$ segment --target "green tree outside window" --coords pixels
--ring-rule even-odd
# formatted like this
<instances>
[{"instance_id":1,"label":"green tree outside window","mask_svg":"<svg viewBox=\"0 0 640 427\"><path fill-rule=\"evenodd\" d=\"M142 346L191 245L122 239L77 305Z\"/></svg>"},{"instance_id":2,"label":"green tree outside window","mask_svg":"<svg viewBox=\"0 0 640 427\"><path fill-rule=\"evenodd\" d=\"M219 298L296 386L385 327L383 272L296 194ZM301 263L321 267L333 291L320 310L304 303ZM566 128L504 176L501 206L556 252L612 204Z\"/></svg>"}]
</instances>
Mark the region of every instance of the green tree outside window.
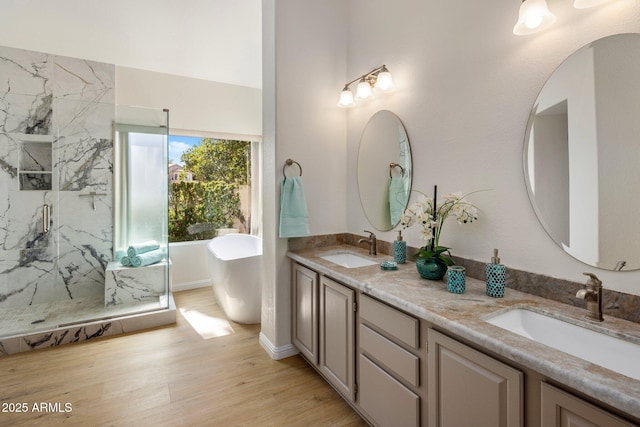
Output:
<instances>
[{"instance_id":1,"label":"green tree outside window","mask_svg":"<svg viewBox=\"0 0 640 427\"><path fill-rule=\"evenodd\" d=\"M245 230L249 230L251 220L242 215L239 191L240 186L246 186L251 184L250 142L233 140L219 140L206 138L198 145L194 146L183 153L181 159L185 165L184 169L194 173L193 181L180 181L171 183L169 202L169 240L173 242L208 239L215 237L216 229L233 227L240 224Z\"/></svg>"}]
</instances>

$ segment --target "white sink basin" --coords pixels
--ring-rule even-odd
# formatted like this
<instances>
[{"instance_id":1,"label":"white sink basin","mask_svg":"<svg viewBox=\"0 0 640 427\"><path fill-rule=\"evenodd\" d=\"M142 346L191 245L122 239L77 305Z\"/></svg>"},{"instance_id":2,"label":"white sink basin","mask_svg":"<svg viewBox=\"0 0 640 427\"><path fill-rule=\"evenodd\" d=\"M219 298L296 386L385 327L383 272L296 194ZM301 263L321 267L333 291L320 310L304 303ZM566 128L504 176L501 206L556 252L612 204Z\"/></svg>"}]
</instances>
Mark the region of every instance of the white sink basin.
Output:
<instances>
[{"instance_id":1,"label":"white sink basin","mask_svg":"<svg viewBox=\"0 0 640 427\"><path fill-rule=\"evenodd\" d=\"M562 320L525 309L513 309L485 320L492 324L538 342L633 378L640 380L640 345L599 332L569 323Z\"/></svg>"},{"instance_id":2,"label":"white sink basin","mask_svg":"<svg viewBox=\"0 0 640 427\"><path fill-rule=\"evenodd\" d=\"M348 268L354 268L374 265L378 264L378 262L361 256L353 253L344 252L346 253L338 253L321 256L321 258L339 265Z\"/></svg>"}]
</instances>

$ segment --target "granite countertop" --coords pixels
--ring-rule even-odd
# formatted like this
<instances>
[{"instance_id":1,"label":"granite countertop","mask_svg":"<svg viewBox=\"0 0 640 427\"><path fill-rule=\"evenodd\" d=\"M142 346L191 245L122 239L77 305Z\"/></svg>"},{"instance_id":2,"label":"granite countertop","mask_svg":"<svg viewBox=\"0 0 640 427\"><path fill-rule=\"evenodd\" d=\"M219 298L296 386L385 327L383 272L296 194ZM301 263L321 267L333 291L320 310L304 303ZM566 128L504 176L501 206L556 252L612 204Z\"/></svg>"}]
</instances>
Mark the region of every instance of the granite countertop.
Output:
<instances>
[{"instance_id":1,"label":"granite countertop","mask_svg":"<svg viewBox=\"0 0 640 427\"><path fill-rule=\"evenodd\" d=\"M634 379L531 340L483 321L487 318L513 308L525 307L563 319L569 322L625 339L640 344L640 324L608 316L603 323L595 323L584 320L585 310L507 288L504 298L491 298L485 294L485 282L467 277L465 294L454 294L447 291L445 281L433 281L421 279L413 262L399 265L398 270L386 271L381 269L379 265L355 268L345 268L319 257L323 255L339 252L353 252L380 262L394 259L386 255L369 256L366 250L348 245L340 245L291 251L287 253L290 258L378 299L427 321L439 329L448 332L565 385L640 420L640 380Z\"/></svg>"}]
</instances>

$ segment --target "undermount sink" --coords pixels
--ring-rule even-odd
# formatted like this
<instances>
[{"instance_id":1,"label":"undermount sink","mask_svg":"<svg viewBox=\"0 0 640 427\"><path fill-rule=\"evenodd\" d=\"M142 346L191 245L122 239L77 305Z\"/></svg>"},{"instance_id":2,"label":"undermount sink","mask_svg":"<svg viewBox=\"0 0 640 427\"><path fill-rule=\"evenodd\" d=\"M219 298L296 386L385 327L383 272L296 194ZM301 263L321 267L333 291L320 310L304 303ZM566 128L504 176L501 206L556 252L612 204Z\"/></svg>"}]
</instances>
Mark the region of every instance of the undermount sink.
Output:
<instances>
[{"instance_id":1,"label":"undermount sink","mask_svg":"<svg viewBox=\"0 0 640 427\"><path fill-rule=\"evenodd\" d=\"M640 345L593 330L570 323L563 320L525 309L516 308L484 320L487 322L540 343L570 354L624 375L640 380Z\"/></svg>"},{"instance_id":2,"label":"undermount sink","mask_svg":"<svg viewBox=\"0 0 640 427\"><path fill-rule=\"evenodd\" d=\"M346 252L341 253L336 253L332 254L324 255L319 258L321 258L344 267L349 268L354 268L374 265L378 264L378 262L362 256L352 253Z\"/></svg>"}]
</instances>

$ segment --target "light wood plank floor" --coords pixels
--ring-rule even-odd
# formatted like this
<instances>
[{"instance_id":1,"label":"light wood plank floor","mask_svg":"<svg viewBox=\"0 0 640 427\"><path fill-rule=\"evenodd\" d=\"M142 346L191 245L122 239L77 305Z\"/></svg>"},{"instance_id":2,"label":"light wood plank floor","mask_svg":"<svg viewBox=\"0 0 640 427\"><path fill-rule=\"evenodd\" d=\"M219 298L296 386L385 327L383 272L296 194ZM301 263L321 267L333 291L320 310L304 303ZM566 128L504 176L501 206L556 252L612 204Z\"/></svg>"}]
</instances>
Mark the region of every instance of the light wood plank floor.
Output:
<instances>
[{"instance_id":1,"label":"light wood plank floor","mask_svg":"<svg viewBox=\"0 0 640 427\"><path fill-rule=\"evenodd\" d=\"M45 349L0 358L0 426L54 426L59 425L106 426L366 426L364 422L321 377L298 356L278 361L271 360L258 343L259 326L227 323L216 304L210 287L174 293L174 297L179 310L177 325L138 333ZM71 405L71 412L36 412L32 406L49 403L50 409L64 411L66 403ZM11 413L20 402L28 406L27 413ZM224 336L230 327L234 332Z\"/></svg>"}]
</instances>

